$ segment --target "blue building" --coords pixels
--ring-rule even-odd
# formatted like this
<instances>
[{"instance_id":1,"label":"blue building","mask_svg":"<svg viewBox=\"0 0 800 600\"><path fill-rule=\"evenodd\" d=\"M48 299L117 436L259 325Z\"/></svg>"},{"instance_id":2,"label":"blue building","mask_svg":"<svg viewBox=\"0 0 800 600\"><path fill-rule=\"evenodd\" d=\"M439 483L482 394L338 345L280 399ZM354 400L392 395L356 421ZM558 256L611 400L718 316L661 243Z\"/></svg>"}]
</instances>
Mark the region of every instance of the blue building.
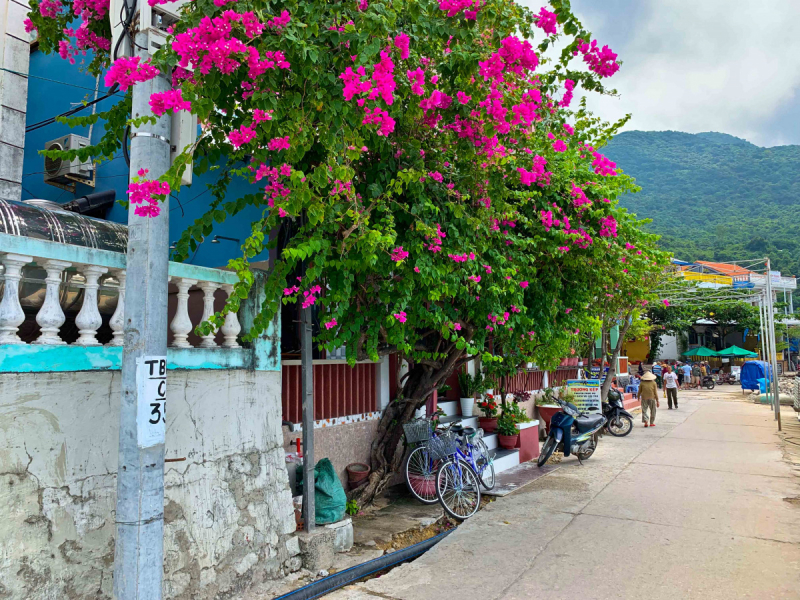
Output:
<instances>
[{"instance_id":1,"label":"blue building","mask_svg":"<svg viewBox=\"0 0 800 600\"><path fill-rule=\"evenodd\" d=\"M92 127L71 128L58 122L36 128L39 123L76 107L81 103L104 95L107 91L102 77L97 79L81 71L78 64L73 65L56 54L46 55L33 44L31 50L28 85L27 128L31 130L25 136L22 182L22 200L45 199L62 204L88 194L113 190L117 200L125 200L128 183L128 168L121 152L112 159L99 164L96 169L94 188L80 183L76 184L74 193L45 183L45 158L40 153L49 141L70 133L90 137L93 144L98 142L104 133L104 122L100 121ZM217 243L210 243L215 235L243 242L250 232L250 223L262 217L262 209L250 206L221 224L215 223L213 233L186 262L201 266L224 267L231 258L241 256L240 243L226 239L219 239ZM200 176L194 175L192 186L185 186L170 199L170 240L177 240L186 227L204 214L212 197L206 184L214 184L220 172L212 170ZM246 193L251 193L258 188L237 177L229 186L230 199L235 199ZM109 220L125 224L127 220L127 210L116 202L104 217ZM124 95L120 92L115 96L96 103L97 111L106 111ZM93 108L86 108L78 114L88 116ZM267 252L252 260L266 260Z\"/></svg>"}]
</instances>

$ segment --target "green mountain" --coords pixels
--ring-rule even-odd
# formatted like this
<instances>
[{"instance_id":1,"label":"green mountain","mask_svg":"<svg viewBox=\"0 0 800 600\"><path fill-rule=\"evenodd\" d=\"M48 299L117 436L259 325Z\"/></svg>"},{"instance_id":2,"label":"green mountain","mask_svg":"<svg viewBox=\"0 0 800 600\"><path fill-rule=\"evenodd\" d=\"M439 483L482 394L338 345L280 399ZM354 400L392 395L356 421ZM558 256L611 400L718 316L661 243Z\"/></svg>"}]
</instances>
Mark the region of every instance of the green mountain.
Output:
<instances>
[{"instance_id":1,"label":"green mountain","mask_svg":"<svg viewBox=\"0 0 800 600\"><path fill-rule=\"evenodd\" d=\"M602 151L627 173L633 176L642 191L622 198L621 204L640 217L653 219L648 229L662 236L661 245L682 260L715 260L720 261L770 257L774 268L788 275L800 275L800 146L763 148L733 136L714 132L695 134L670 131L658 132L631 131L620 134Z\"/></svg>"}]
</instances>

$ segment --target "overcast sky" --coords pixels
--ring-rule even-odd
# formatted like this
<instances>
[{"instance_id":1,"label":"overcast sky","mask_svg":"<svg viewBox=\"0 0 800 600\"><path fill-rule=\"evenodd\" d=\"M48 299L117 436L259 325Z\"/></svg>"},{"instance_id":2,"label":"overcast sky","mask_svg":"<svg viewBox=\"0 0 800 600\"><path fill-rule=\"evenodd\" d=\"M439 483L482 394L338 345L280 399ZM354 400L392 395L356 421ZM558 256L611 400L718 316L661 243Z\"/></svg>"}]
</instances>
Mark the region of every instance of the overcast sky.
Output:
<instances>
[{"instance_id":1,"label":"overcast sky","mask_svg":"<svg viewBox=\"0 0 800 600\"><path fill-rule=\"evenodd\" d=\"M728 133L762 146L800 144L800 0L588 0L572 0L573 9L600 44L608 44L625 64L609 83L620 92L621 98L601 98L591 106L602 117L610 121L629 112L634 115L626 129L653 130L675 130L693 133L707 131ZM536 11L545 2L521 0Z\"/></svg>"}]
</instances>

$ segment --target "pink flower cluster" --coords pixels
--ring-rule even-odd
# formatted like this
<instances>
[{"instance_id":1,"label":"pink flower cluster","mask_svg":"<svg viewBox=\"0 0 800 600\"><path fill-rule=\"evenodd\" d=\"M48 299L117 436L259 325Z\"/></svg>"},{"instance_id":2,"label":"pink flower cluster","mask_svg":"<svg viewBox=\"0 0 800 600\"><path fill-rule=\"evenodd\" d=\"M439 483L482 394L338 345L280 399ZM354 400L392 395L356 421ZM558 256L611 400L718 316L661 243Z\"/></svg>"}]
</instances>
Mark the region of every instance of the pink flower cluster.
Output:
<instances>
[{"instance_id":1,"label":"pink flower cluster","mask_svg":"<svg viewBox=\"0 0 800 600\"><path fill-rule=\"evenodd\" d=\"M191 111L191 103L183 99L181 88L158 93L151 94L149 103L154 114L158 116L162 115L168 110L178 111L180 110Z\"/></svg>"},{"instance_id":2,"label":"pink flower cluster","mask_svg":"<svg viewBox=\"0 0 800 600\"><path fill-rule=\"evenodd\" d=\"M155 196L164 196L170 194L170 188L169 183L152 180L141 180L149 173L145 168L138 171L138 178L129 184L128 193L130 203L136 205L134 211L135 215L145 217L157 217L160 213L159 199Z\"/></svg>"},{"instance_id":3,"label":"pink flower cluster","mask_svg":"<svg viewBox=\"0 0 800 600\"><path fill-rule=\"evenodd\" d=\"M302 304L302 308L307 308L315 303L317 299L317 294L321 293L321 288L318 284L307 290L302 293L304 296Z\"/></svg>"},{"instance_id":4,"label":"pink flower cluster","mask_svg":"<svg viewBox=\"0 0 800 600\"><path fill-rule=\"evenodd\" d=\"M274 138L269 141L267 145L269 150L275 152L283 150L288 150L290 147L289 136L285 136L281 138Z\"/></svg>"},{"instance_id":5,"label":"pink flower cluster","mask_svg":"<svg viewBox=\"0 0 800 600\"><path fill-rule=\"evenodd\" d=\"M85 21L96 20L98 21L103 19L108 12L109 6L110 4L108 0L73 0L73 12L81 17Z\"/></svg>"},{"instance_id":6,"label":"pink flower cluster","mask_svg":"<svg viewBox=\"0 0 800 600\"><path fill-rule=\"evenodd\" d=\"M391 256L391 260L395 262L400 262L404 260L409 256L409 252L404 250L402 246L398 246L392 251Z\"/></svg>"},{"instance_id":7,"label":"pink flower cluster","mask_svg":"<svg viewBox=\"0 0 800 600\"><path fill-rule=\"evenodd\" d=\"M119 85L120 90L125 91L136 83L144 82L154 78L159 74L159 69L148 63L140 63L140 57L136 56L134 57L120 57L113 63L105 75L104 82L106 87L110 87L115 84Z\"/></svg>"},{"instance_id":8,"label":"pink flower cluster","mask_svg":"<svg viewBox=\"0 0 800 600\"><path fill-rule=\"evenodd\" d=\"M272 120L272 114L275 110L269 110L255 109L253 113L253 120L254 124L259 124L259 123Z\"/></svg>"},{"instance_id":9,"label":"pink flower cluster","mask_svg":"<svg viewBox=\"0 0 800 600\"><path fill-rule=\"evenodd\" d=\"M448 254L448 257L455 262L466 262L469 260L476 260L476 256L473 252L468 254Z\"/></svg>"},{"instance_id":10,"label":"pink flower cluster","mask_svg":"<svg viewBox=\"0 0 800 600\"><path fill-rule=\"evenodd\" d=\"M617 164L598 152L594 151L592 154L594 158L592 165L596 174L603 176L617 176L616 167Z\"/></svg>"},{"instance_id":11,"label":"pink flower cluster","mask_svg":"<svg viewBox=\"0 0 800 600\"><path fill-rule=\"evenodd\" d=\"M436 233L428 246L428 250L434 253L436 253L442 250L442 242L446 235L442 230L440 225L438 222L436 225L437 229ZM425 236L427 240L429 236Z\"/></svg>"},{"instance_id":12,"label":"pink flower cluster","mask_svg":"<svg viewBox=\"0 0 800 600\"><path fill-rule=\"evenodd\" d=\"M255 129L244 124L237 130L233 130L229 135L229 140L233 146L236 149L252 141L256 137L256 133Z\"/></svg>"},{"instance_id":13,"label":"pink flower cluster","mask_svg":"<svg viewBox=\"0 0 800 600\"><path fill-rule=\"evenodd\" d=\"M544 7L541 8L536 18L536 26L543 30L548 35L554 35L557 31L557 14L549 11Z\"/></svg>"},{"instance_id":14,"label":"pink flower cluster","mask_svg":"<svg viewBox=\"0 0 800 600\"><path fill-rule=\"evenodd\" d=\"M464 18L467 20L475 20L480 6L480 0L439 0L439 6L440 10L447 11L447 17L455 17L462 11L464 11ZM473 7L474 4L474 10L466 10Z\"/></svg>"},{"instance_id":15,"label":"pink flower cluster","mask_svg":"<svg viewBox=\"0 0 800 600\"><path fill-rule=\"evenodd\" d=\"M405 311L400 311L402 312L394 313L393 315L395 319L401 323L405 323L407 320L407 315Z\"/></svg>"},{"instance_id":16,"label":"pink flower cluster","mask_svg":"<svg viewBox=\"0 0 800 600\"><path fill-rule=\"evenodd\" d=\"M279 16L271 19L267 22L267 26L279 32L287 26L291 20L291 16L289 12L284 9Z\"/></svg>"},{"instance_id":17,"label":"pink flower cluster","mask_svg":"<svg viewBox=\"0 0 800 600\"><path fill-rule=\"evenodd\" d=\"M565 152L568 148L566 143L562 140L559 139L554 142L553 142L552 146L554 151L561 153Z\"/></svg>"},{"instance_id":18,"label":"pink flower cluster","mask_svg":"<svg viewBox=\"0 0 800 600\"><path fill-rule=\"evenodd\" d=\"M372 124L377 124L379 128L377 132L379 136L387 136L394 131L396 121L390 117L388 112L376 106L371 113L369 108L365 108L365 115L362 121L363 125Z\"/></svg>"},{"instance_id":19,"label":"pink flower cluster","mask_svg":"<svg viewBox=\"0 0 800 600\"><path fill-rule=\"evenodd\" d=\"M600 220L601 227L598 234L602 237L617 237L617 220L612 216L610 215L605 217Z\"/></svg>"},{"instance_id":20,"label":"pink flower cluster","mask_svg":"<svg viewBox=\"0 0 800 600\"><path fill-rule=\"evenodd\" d=\"M415 70L408 70L406 74L411 84L411 92L416 95L420 96L424 95L425 73L420 67Z\"/></svg>"},{"instance_id":21,"label":"pink flower cluster","mask_svg":"<svg viewBox=\"0 0 800 600\"><path fill-rule=\"evenodd\" d=\"M581 40L578 46L578 50L574 52L575 56L579 52L584 55L584 61L588 66L589 70L593 71L602 77L610 77L618 71L620 66L616 61L618 55L611 50L607 45L601 49L598 47L597 40L593 40L590 44Z\"/></svg>"},{"instance_id":22,"label":"pink flower cluster","mask_svg":"<svg viewBox=\"0 0 800 600\"><path fill-rule=\"evenodd\" d=\"M565 91L564 95L559 103L559 107L569 107L573 98L575 82L573 80L567 79L564 83Z\"/></svg>"},{"instance_id":23,"label":"pink flower cluster","mask_svg":"<svg viewBox=\"0 0 800 600\"><path fill-rule=\"evenodd\" d=\"M39 10L40 14L44 17L53 19L57 17L64 7L58 0L42 0L39 6Z\"/></svg>"},{"instance_id":24,"label":"pink flower cluster","mask_svg":"<svg viewBox=\"0 0 800 600\"><path fill-rule=\"evenodd\" d=\"M572 187L570 194L574 199L573 202L573 207L578 208L584 205L589 205L593 202L588 198L583 190L580 186L576 186L573 182Z\"/></svg>"},{"instance_id":25,"label":"pink flower cluster","mask_svg":"<svg viewBox=\"0 0 800 600\"><path fill-rule=\"evenodd\" d=\"M511 72L522 76L528 71L534 71L538 65L539 60L529 41L520 39L514 36L509 36L502 40L500 49L491 55L487 61L479 61L479 71L486 81L497 79L503 81L503 72Z\"/></svg>"},{"instance_id":26,"label":"pink flower cluster","mask_svg":"<svg viewBox=\"0 0 800 600\"><path fill-rule=\"evenodd\" d=\"M535 183L542 187L550 184L551 172L545 170L547 162L544 157L537 155L533 158L532 170L527 170L521 167L516 169L520 174L520 182L524 185L529 186Z\"/></svg>"},{"instance_id":27,"label":"pink flower cluster","mask_svg":"<svg viewBox=\"0 0 800 600\"><path fill-rule=\"evenodd\" d=\"M400 50L400 54L401 60L407 60L409 57L409 52L410 40L408 36L404 33L400 33L394 38L393 42L394 46Z\"/></svg>"}]
</instances>

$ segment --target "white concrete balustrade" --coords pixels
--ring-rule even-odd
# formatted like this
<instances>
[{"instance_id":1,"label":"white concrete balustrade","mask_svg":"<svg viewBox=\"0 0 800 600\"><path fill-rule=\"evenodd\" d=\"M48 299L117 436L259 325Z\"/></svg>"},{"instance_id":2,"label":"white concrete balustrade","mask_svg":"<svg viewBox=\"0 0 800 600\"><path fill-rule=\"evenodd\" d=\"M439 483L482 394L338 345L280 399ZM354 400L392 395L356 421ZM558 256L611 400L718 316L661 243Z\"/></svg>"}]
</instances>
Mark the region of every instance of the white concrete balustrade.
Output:
<instances>
[{"instance_id":1,"label":"white concrete balustrade","mask_svg":"<svg viewBox=\"0 0 800 600\"><path fill-rule=\"evenodd\" d=\"M117 290L117 304L109 323L113 336L106 346L123 346L124 315L127 277L124 267L124 255L55 243L36 240L25 243L17 241L13 244L42 249L41 256L31 253L3 252L3 242L8 236L0 236L0 263L2 270L3 293L0 302L0 344L26 344L19 336L19 329L26 319L25 305L30 310L31 302L22 303L20 291L25 290L24 300L31 296L40 297L44 289L44 299L35 317L41 333L31 344L45 346L66 345L60 334L66 319L63 307L68 292L77 299L70 304L73 311L80 307L74 321L80 335L71 345L88 347L102 345L96 335L103 323L99 302L103 293L106 303ZM239 348L238 337L242 328L235 313L228 314L220 331L224 340L220 346L215 340L216 332L202 336L196 347L190 343L189 337L195 327L215 313L215 291L222 289L229 297L233 292L233 282L237 279L234 273L170 262L170 280L177 288L177 306L169 326L174 336L172 346L178 348ZM202 292L203 316L195 315L195 323L190 316L190 294L194 288L198 296L192 296L192 304L197 302ZM32 278L25 273L46 271L46 279ZM80 262L89 256L97 257L96 261Z\"/></svg>"}]
</instances>

